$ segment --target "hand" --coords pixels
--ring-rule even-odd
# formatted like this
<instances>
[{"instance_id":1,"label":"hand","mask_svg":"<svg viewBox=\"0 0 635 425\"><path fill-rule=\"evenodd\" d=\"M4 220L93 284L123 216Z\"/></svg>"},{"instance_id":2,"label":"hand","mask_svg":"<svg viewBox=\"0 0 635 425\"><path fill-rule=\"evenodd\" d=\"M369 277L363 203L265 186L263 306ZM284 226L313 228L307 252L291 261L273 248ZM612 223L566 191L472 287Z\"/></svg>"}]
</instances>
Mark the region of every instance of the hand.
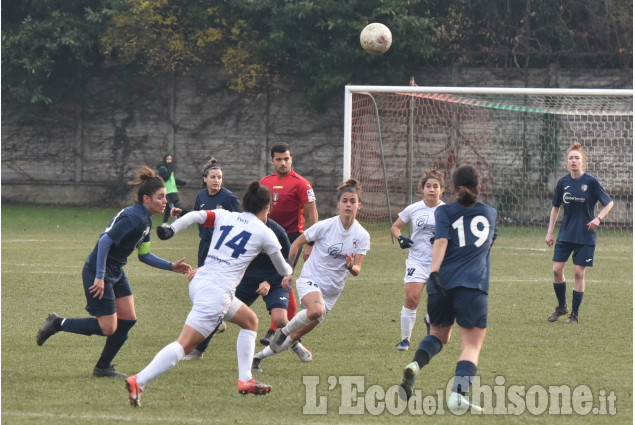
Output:
<instances>
[{"instance_id":1,"label":"hand","mask_svg":"<svg viewBox=\"0 0 635 425\"><path fill-rule=\"evenodd\" d=\"M600 218L596 216L588 224L587 222L587 227L589 231L593 231L599 227L600 225Z\"/></svg>"},{"instance_id":2,"label":"hand","mask_svg":"<svg viewBox=\"0 0 635 425\"><path fill-rule=\"evenodd\" d=\"M182 210L183 209L174 207L170 211L170 216L175 217L181 216Z\"/></svg>"},{"instance_id":3,"label":"hand","mask_svg":"<svg viewBox=\"0 0 635 425\"><path fill-rule=\"evenodd\" d=\"M174 229L167 223L163 223L161 226L157 227L157 236L162 240L166 240L171 238L175 233Z\"/></svg>"},{"instance_id":4,"label":"hand","mask_svg":"<svg viewBox=\"0 0 635 425\"><path fill-rule=\"evenodd\" d=\"M89 289L89 293L93 294L93 298L98 298L100 301L103 297L104 291L104 279L99 279L95 278L94 283Z\"/></svg>"},{"instance_id":5,"label":"hand","mask_svg":"<svg viewBox=\"0 0 635 425\"><path fill-rule=\"evenodd\" d=\"M401 248L402 249L406 249L411 247L414 243L411 239L401 236L399 236L398 239L399 244Z\"/></svg>"},{"instance_id":6,"label":"hand","mask_svg":"<svg viewBox=\"0 0 635 425\"><path fill-rule=\"evenodd\" d=\"M293 279L293 275L286 275L288 276L284 276L281 286L285 289L291 291L292 287Z\"/></svg>"},{"instance_id":7,"label":"hand","mask_svg":"<svg viewBox=\"0 0 635 425\"><path fill-rule=\"evenodd\" d=\"M194 278L198 270L198 268L194 269L193 269L189 272L187 278L189 283Z\"/></svg>"},{"instance_id":8,"label":"hand","mask_svg":"<svg viewBox=\"0 0 635 425\"><path fill-rule=\"evenodd\" d=\"M444 285L437 271L430 273L427 283L432 285L433 288L439 293L445 297L446 293Z\"/></svg>"},{"instance_id":9,"label":"hand","mask_svg":"<svg viewBox=\"0 0 635 425\"><path fill-rule=\"evenodd\" d=\"M354 265L355 258L355 254L346 254L345 261L345 268L349 271L351 271Z\"/></svg>"},{"instance_id":10,"label":"hand","mask_svg":"<svg viewBox=\"0 0 635 425\"><path fill-rule=\"evenodd\" d=\"M552 247L554 244L554 240L553 233L549 232L546 237L545 240L546 243L548 247Z\"/></svg>"},{"instance_id":11,"label":"hand","mask_svg":"<svg viewBox=\"0 0 635 425\"><path fill-rule=\"evenodd\" d=\"M270 284L266 281L264 281L260 283L258 288L256 291L256 293L264 297L264 296L268 295L270 288Z\"/></svg>"},{"instance_id":12,"label":"hand","mask_svg":"<svg viewBox=\"0 0 635 425\"><path fill-rule=\"evenodd\" d=\"M185 274L189 274L192 269L190 265L186 263L184 263L185 257L175 262L173 262L172 267L172 271L179 273Z\"/></svg>"}]
</instances>

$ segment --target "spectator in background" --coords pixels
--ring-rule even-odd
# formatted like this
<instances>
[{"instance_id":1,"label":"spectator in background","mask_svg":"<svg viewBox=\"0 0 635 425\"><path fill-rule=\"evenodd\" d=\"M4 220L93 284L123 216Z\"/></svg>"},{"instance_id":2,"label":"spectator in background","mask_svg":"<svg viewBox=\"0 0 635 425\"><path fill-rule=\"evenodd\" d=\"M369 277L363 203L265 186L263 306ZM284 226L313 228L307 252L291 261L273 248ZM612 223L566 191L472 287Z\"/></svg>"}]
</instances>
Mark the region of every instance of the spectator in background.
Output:
<instances>
[{"instance_id":1,"label":"spectator in background","mask_svg":"<svg viewBox=\"0 0 635 425\"><path fill-rule=\"evenodd\" d=\"M179 208L182 215L188 211L180 207L179 203L180 199L179 199L177 186L185 186L187 182L176 178L174 173L175 165L173 155L167 154L163 157L163 161L157 167L159 176L164 180L167 193L167 206L165 209L163 223L168 222L171 212L173 208Z\"/></svg>"},{"instance_id":2,"label":"spectator in background","mask_svg":"<svg viewBox=\"0 0 635 425\"><path fill-rule=\"evenodd\" d=\"M269 217L284 228L291 244L308 228L318 221L318 214L314 192L310 183L292 169L292 157L289 145L285 143L275 143L270 150L272 164L276 172L263 178L260 183L269 188L272 195L272 204ZM297 305L292 287L289 294L289 303L287 313L288 321L296 315ZM265 336L259 340L264 345L269 345L272 336L277 328L272 320L270 328ZM313 245L307 245L303 258L306 260L310 254ZM306 353L295 352L301 359L306 357ZM295 256L294 267L302 248ZM302 345L294 345L293 349L295 350ZM307 216L305 227L305 212Z\"/></svg>"}]
</instances>

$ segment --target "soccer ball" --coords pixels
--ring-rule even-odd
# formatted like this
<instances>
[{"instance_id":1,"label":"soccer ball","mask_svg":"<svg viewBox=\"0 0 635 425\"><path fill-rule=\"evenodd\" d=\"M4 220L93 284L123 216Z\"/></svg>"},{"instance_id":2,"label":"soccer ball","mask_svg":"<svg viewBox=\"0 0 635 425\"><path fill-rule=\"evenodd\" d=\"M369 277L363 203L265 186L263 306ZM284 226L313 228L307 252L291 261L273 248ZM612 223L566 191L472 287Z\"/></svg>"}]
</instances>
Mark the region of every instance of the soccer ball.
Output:
<instances>
[{"instance_id":1,"label":"soccer ball","mask_svg":"<svg viewBox=\"0 0 635 425\"><path fill-rule=\"evenodd\" d=\"M392 35L388 27L380 23L371 23L362 30L360 36L360 41L361 45L365 51L373 55L380 55L386 52L390 48L392 41Z\"/></svg>"}]
</instances>

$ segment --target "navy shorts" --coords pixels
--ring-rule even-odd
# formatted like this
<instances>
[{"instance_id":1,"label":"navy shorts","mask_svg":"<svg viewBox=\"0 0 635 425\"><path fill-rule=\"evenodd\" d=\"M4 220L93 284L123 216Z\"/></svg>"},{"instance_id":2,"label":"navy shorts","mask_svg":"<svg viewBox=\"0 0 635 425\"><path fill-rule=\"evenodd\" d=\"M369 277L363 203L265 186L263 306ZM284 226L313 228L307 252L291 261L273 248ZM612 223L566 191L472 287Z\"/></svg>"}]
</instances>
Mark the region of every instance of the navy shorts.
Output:
<instances>
[{"instance_id":1,"label":"navy shorts","mask_svg":"<svg viewBox=\"0 0 635 425\"><path fill-rule=\"evenodd\" d=\"M282 278L281 278L275 282L269 282L271 286L268 294L263 299L269 312L274 308L281 308L287 310L289 301L289 291L283 288L281 285ZM256 291L263 280L260 278L254 278L244 277L243 279L236 289L236 297L250 307L257 299L260 295L256 293Z\"/></svg>"},{"instance_id":2,"label":"navy shorts","mask_svg":"<svg viewBox=\"0 0 635 425\"><path fill-rule=\"evenodd\" d=\"M578 266L588 267L592 267L594 257L595 245L584 245L557 241L554 248L553 262L566 262L571 254L573 252L573 263Z\"/></svg>"},{"instance_id":3,"label":"navy shorts","mask_svg":"<svg viewBox=\"0 0 635 425\"><path fill-rule=\"evenodd\" d=\"M427 309L431 324L437 326L452 326L455 320L461 327L470 329L474 327L483 328L487 328L488 302L488 295L479 289L463 287L457 287L447 291L447 297L440 294L428 294Z\"/></svg>"},{"instance_id":4,"label":"navy shorts","mask_svg":"<svg viewBox=\"0 0 635 425\"><path fill-rule=\"evenodd\" d=\"M115 266L106 266L106 271L104 279L104 291L102 299L94 298L92 293L88 289L94 284L95 276L95 269L90 265L85 263L82 273L83 283L87 304L85 308L90 315L98 317L115 314L116 310L115 298L125 297L133 294L129 282L122 267Z\"/></svg>"}]
</instances>

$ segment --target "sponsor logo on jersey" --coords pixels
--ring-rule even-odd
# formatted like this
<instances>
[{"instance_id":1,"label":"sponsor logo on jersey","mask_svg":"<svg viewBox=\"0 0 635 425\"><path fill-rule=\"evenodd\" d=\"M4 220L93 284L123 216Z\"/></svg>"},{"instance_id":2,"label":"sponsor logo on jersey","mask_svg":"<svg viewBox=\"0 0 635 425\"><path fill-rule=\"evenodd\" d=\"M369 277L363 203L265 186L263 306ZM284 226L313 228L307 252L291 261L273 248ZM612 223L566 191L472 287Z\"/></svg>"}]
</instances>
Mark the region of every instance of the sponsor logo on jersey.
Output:
<instances>
[{"instance_id":1,"label":"sponsor logo on jersey","mask_svg":"<svg viewBox=\"0 0 635 425\"><path fill-rule=\"evenodd\" d=\"M563 194L563 201L566 205L567 204L571 202L585 202L585 199L583 198L576 197L567 192Z\"/></svg>"},{"instance_id":2,"label":"sponsor logo on jersey","mask_svg":"<svg viewBox=\"0 0 635 425\"><path fill-rule=\"evenodd\" d=\"M279 185L275 185L274 184L273 189L283 189L283 186Z\"/></svg>"},{"instance_id":3,"label":"sponsor logo on jersey","mask_svg":"<svg viewBox=\"0 0 635 425\"><path fill-rule=\"evenodd\" d=\"M568 185L564 187L564 190L566 190L571 186Z\"/></svg>"},{"instance_id":4,"label":"sponsor logo on jersey","mask_svg":"<svg viewBox=\"0 0 635 425\"><path fill-rule=\"evenodd\" d=\"M345 259L346 257L342 253L343 243L339 243L337 244L331 245L328 249L328 254L333 257L336 258L341 259Z\"/></svg>"}]
</instances>

